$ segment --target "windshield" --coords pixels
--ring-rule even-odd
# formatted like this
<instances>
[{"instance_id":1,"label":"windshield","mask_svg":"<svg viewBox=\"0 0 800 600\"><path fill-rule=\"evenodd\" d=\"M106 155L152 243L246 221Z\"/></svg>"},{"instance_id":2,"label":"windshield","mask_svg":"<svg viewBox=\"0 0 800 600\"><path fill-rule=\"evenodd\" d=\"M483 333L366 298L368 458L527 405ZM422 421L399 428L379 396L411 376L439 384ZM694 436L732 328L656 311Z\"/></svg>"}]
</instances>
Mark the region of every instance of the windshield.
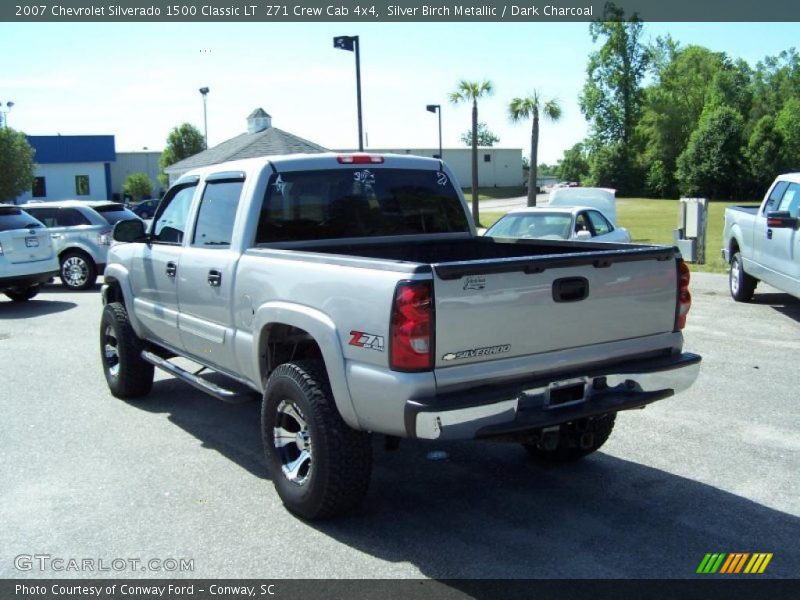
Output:
<instances>
[{"instance_id":1,"label":"windshield","mask_svg":"<svg viewBox=\"0 0 800 600\"><path fill-rule=\"evenodd\" d=\"M39 228L43 227L42 223L19 208L13 207L0 207L0 231Z\"/></svg>"},{"instance_id":2,"label":"windshield","mask_svg":"<svg viewBox=\"0 0 800 600\"><path fill-rule=\"evenodd\" d=\"M109 204L107 205L97 206L93 207L95 211L99 213L108 221L110 225L114 225L119 221L124 220L139 219L136 215L121 204Z\"/></svg>"},{"instance_id":3,"label":"windshield","mask_svg":"<svg viewBox=\"0 0 800 600\"><path fill-rule=\"evenodd\" d=\"M559 213L538 213L509 214L503 217L486 232L486 236L518 238L569 239L571 231L572 218L571 214Z\"/></svg>"},{"instance_id":4,"label":"windshield","mask_svg":"<svg viewBox=\"0 0 800 600\"><path fill-rule=\"evenodd\" d=\"M363 167L280 173L271 179L262 207L257 234L256 243L430 233L469 232L469 225L458 194L447 175L443 171L377 168Z\"/></svg>"}]
</instances>

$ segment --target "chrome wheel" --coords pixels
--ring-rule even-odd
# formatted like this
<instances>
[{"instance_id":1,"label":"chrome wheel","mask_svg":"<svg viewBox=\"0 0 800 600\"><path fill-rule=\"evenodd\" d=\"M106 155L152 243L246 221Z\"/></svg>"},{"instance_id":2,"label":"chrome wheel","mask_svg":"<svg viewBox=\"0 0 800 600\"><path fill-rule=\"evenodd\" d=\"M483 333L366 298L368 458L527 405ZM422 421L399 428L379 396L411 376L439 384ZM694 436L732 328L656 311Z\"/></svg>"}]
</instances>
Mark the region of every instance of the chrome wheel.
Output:
<instances>
[{"instance_id":1,"label":"chrome wheel","mask_svg":"<svg viewBox=\"0 0 800 600\"><path fill-rule=\"evenodd\" d=\"M110 325L105 328L103 338L103 355L106 368L110 376L115 378L119 375L120 363L118 348L118 341L113 329Z\"/></svg>"},{"instance_id":2,"label":"chrome wheel","mask_svg":"<svg viewBox=\"0 0 800 600\"><path fill-rule=\"evenodd\" d=\"M731 264L730 279L730 283L731 291L734 295L738 294L740 285L740 280L739 263L738 258L735 257Z\"/></svg>"},{"instance_id":3,"label":"chrome wheel","mask_svg":"<svg viewBox=\"0 0 800 600\"><path fill-rule=\"evenodd\" d=\"M273 429L273 443L281 464L282 471L287 480L297 485L303 485L309 480L313 466L312 461L312 443L307 422L305 418L295 404L287 400L282 400L277 408L276 425Z\"/></svg>"},{"instance_id":4,"label":"chrome wheel","mask_svg":"<svg viewBox=\"0 0 800 600\"><path fill-rule=\"evenodd\" d=\"M61 272L61 277L65 284L70 287L78 287L85 286L88 280L90 269L85 259L79 256L70 256L62 263Z\"/></svg>"}]
</instances>

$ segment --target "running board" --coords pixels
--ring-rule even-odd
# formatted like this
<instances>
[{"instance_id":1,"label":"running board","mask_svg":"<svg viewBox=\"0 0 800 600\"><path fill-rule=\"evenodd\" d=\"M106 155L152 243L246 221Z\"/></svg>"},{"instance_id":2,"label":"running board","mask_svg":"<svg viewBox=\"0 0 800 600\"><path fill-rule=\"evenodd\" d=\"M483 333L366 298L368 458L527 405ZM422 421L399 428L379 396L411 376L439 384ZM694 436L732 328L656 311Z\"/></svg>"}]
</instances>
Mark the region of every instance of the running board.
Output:
<instances>
[{"instance_id":1,"label":"running board","mask_svg":"<svg viewBox=\"0 0 800 600\"><path fill-rule=\"evenodd\" d=\"M239 404L253 400L253 393L233 391L219 386L166 360L151 352L145 350L141 352L141 357L146 361L178 378L192 386L228 404Z\"/></svg>"}]
</instances>

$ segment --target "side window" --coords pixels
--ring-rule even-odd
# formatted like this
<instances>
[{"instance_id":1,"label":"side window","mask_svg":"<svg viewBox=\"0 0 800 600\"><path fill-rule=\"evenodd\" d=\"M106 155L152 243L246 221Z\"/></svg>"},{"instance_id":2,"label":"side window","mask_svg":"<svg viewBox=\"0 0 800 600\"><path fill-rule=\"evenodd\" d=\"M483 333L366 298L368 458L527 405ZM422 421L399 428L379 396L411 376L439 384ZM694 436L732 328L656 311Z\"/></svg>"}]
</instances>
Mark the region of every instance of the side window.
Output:
<instances>
[{"instance_id":1,"label":"side window","mask_svg":"<svg viewBox=\"0 0 800 600\"><path fill-rule=\"evenodd\" d=\"M185 232L191 203L196 187L196 183L174 189L168 193L162 204L161 210L154 222L152 240L157 243L176 244L182 244Z\"/></svg>"},{"instance_id":2,"label":"side window","mask_svg":"<svg viewBox=\"0 0 800 600\"><path fill-rule=\"evenodd\" d=\"M588 215L595 231L595 235L603 235L609 233L613 229L603 215L597 211L588 211Z\"/></svg>"},{"instance_id":3,"label":"side window","mask_svg":"<svg viewBox=\"0 0 800 600\"><path fill-rule=\"evenodd\" d=\"M30 214L43 223L47 228L58 227L56 216L59 209L49 208L31 208L26 210Z\"/></svg>"},{"instance_id":4,"label":"side window","mask_svg":"<svg viewBox=\"0 0 800 600\"><path fill-rule=\"evenodd\" d=\"M227 180L213 180L207 182L200 205L194 235L192 241L192 246L214 249L222 249L230 247L236 212L243 187L243 180L232 181Z\"/></svg>"},{"instance_id":5,"label":"side window","mask_svg":"<svg viewBox=\"0 0 800 600\"><path fill-rule=\"evenodd\" d=\"M764 213L771 211L778 210L778 206L784 193L789 185L789 182L785 181L778 181L775 185L770 193L769 197L764 206Z\"/></svg>"},{"instance_id":6,"label":"side window","mask_svg":"<svg viewBox=\"0 0 800 600\"><path fill-rule=\"evenodd\" d=\"M89 220L77 210L69 208L65 208L57 211L55 217L56 227L67 227L91 224Z\"/></svg>"},{"instance_id":7,"label":"side window","mask_svg":"<svg viewBox=\"0 0 800 600\"><path fill-rule=\"evenodd\" d=\"M580 212L576 218L575 227L575 232L586 231L591 231L585 212Z\"/></svg>"},{"instance_id":8,"label":"side window","mask_svg":"<svg viewBox=\"0 0 800 600\"><path fill-rule=\"evenodd\" d=\"M795 183L791 183L783 195L779 205L773 210L782 211L788 211L792 217L797 217L800 206L800 185Z\"/></svg>"}]
</instances>

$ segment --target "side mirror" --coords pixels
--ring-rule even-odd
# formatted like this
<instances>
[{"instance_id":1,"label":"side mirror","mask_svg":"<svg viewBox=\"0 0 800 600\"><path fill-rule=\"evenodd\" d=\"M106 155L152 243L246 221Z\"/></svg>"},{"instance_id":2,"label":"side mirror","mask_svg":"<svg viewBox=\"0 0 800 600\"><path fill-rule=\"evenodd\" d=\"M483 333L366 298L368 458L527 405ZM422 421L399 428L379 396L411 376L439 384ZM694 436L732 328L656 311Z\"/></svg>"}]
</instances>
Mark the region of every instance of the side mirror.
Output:
<instances>
[{"instance_id":1,"label":"side mirror","mask_svg":"<svg viewBox=\"0 0 800 600\"><path fill-rule=\"evenodd\" d=\"M139 219L121 220L114 225L112 236L114 241L119 242L136 242L143 241L146 237L145 233L144 222Z\"/></svg>"},{"instance_id":2,"label":"side mirror","mask_svg":"<svg viewBox=\"0 0 800 600\"><path fill-rule=\"evenodd\" d=\"M575 239L584 241L588 240L591 240L592 236L591 232L587 230L581 230L576 233Z\"/></svg>"},{"instance_id":3,"label":"side mirror","mask_svg":"<svg viewBox=\"0 0 800 600\"><path fill-rule=\"evenodd\" d=\"M798 217L792 217L790 211L771 211L767 213L767 226L770 228L797 228L798 224Z\"/></svg>"}]
</instances>

